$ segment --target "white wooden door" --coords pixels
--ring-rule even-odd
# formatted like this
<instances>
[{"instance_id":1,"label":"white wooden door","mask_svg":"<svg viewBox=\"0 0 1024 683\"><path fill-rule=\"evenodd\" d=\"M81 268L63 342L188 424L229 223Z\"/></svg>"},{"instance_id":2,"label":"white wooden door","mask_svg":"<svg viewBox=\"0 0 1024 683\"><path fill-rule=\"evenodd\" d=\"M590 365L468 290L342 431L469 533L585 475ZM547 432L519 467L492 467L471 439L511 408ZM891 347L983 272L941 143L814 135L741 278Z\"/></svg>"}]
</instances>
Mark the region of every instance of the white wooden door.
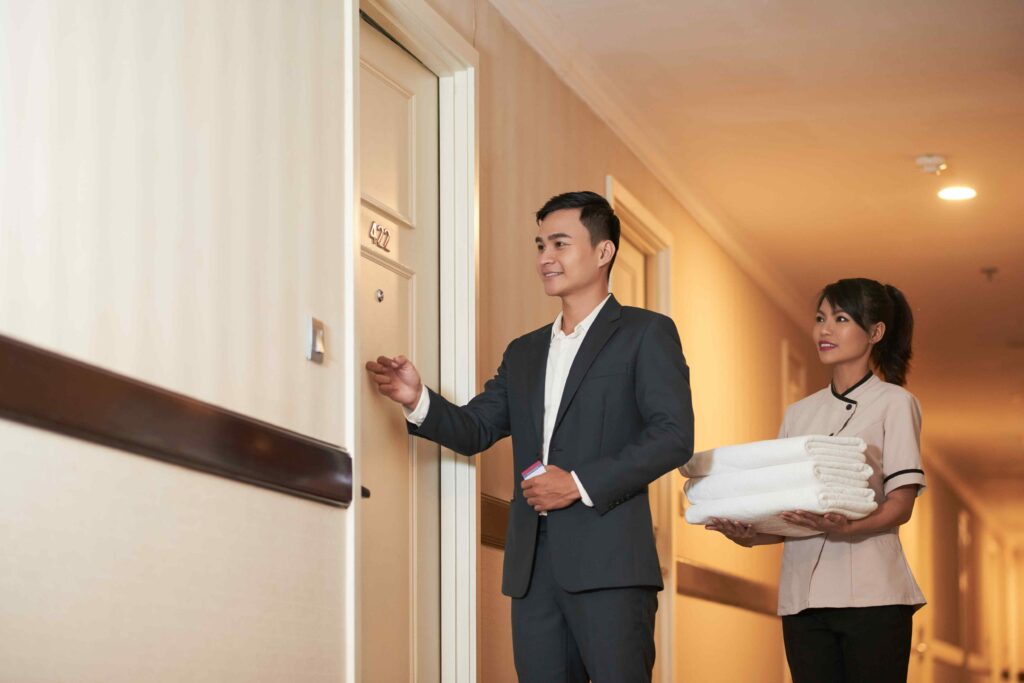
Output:
<instances>
[{"instance_id":1,"label":"white wooden door","mask_svg":"<svg viewBox=\"0 0 1024 683\"><path fill-rule=\"evenodd\" d=\"M360 357L365 360L381 355L407 355L416 363L426 384L437 388L439 373L438 184L438 81L436 76L378 30L363 21L360 29L359 139L361 209L359 269L356 292ZM440 680L440 548L439 449L434 444L408 436L401 408L378 394L372 381L365 376L360 383L358 464L369 498L360 498L359 580L360 584L359 662L360 680L370 683Z\"/></svg>"}]
</instances>

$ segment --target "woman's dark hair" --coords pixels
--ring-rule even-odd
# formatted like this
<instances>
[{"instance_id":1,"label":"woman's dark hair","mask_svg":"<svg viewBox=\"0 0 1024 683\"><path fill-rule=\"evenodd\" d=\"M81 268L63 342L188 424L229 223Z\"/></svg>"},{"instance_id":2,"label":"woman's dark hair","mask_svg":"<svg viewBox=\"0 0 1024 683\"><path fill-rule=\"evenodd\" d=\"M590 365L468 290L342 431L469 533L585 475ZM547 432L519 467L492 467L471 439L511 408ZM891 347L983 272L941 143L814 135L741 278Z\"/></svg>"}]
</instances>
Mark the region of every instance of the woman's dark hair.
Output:
<instances>
[{"instance_id":1,"label":"woman's dark hair","mask_svg":"<svg viewBox=\"0 0 1024 683\"><path fill-rule=\"evenodd\" d=\"M617 250L609 263L608 272L609 277L618 253L621 229L620 221L608 201L599 194L587 190L560 194L549 199L536 213L536 220L539 224L550 214L559 210L573 208L580 208L580 221L588 231L592 245L596 246L601 241L610 240Z\"/></svg>"},{"instance_id":2,"label":"woman's dark hair","mask_svg":"<svg viewBox=\"0 0 1024 683\"><path fill-rule=\"evenodd\" d=\"M914 323L912 310L902 292L892 285L884 285L874 280L862 278L840 279L826 286L820 293L817 304L819 308L824 300L828 300L833 309L842 309L866 332L870 326L880 322L885 324L884 336L872 350L871 359L883 376L886 382L902 386L906 383L906 379L912 354L912 340Z\"/></svg>"}]
</instances>

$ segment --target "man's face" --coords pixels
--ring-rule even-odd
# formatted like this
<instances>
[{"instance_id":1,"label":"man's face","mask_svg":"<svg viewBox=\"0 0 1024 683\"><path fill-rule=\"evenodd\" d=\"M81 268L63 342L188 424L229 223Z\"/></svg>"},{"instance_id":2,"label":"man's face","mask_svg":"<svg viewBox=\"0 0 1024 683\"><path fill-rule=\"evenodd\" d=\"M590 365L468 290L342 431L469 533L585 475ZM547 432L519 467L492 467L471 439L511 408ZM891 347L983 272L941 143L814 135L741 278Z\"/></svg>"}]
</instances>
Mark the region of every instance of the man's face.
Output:
<instances>
[{"instance_id":1,"label":"man's face","mask_svg":"<svg viewBox=\"0 0 1024 683\"><path fill-rule=\"evenodd\" d=\"M535 240L537 251L537 268L548 296L565 296L593 285L597 281L606 279L601 266L608 263L614 248L609 240L592 246L589 232L579 219L581 209L563 209L550 213L539 225L538 235Z\"/></svg>"}]
</instances>

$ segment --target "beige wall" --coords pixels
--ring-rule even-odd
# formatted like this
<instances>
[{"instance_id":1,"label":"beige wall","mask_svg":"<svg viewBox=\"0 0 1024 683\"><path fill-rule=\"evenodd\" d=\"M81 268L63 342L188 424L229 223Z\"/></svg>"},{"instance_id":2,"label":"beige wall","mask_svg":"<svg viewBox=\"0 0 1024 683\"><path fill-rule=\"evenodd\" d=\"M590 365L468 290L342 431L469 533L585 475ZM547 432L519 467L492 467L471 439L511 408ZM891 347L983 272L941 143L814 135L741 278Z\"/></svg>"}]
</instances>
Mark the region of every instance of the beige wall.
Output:
<instances>
[{"instance_id":1,"label":"beige wall","mask_svg":"<svg viewBox=\"0 0 1024 683\"><path fill-rule=\"evenodd\" d=\"M431 2L480 52L480 185L481 197L479 378L491 377L509 340L553 320L559 303L546 297L536 280L533 257L534 211L551 195L565 190L586 189L604 193L606 174L612 174L674 235L672 309L692 372L698 448L775 436L781 417L781 339L790 338L812 369L813 358L803 330L796 327L717 245L612 131L573 92L486 1L435 0ZM710 661L706 654L717 639L750 636L775 663L769 668L757 663L756 680L781 679L783 669L780 631L776 620L715 605L690 603L677 600L677 655L680 662ZM699 528L690 528L679 520L676 533L676 551L687 558L768 582L777 580L779 549L746 551ZM499 569L486 548L481 563L481 615L489 624L479 632L481 680L504 680L500 667L510 660L508 626L497 627L482 611L497 609L495 597L485 594L499 584L488 573ZM501 443L480 459L482 492L509 499L514 484L510 444ZM757 660L753 657L735 663L740 668Z\"/></svg>"},{"instance_id":2,"label":"beige wall","mask_svg":"<svg viewBox=\"0 0 1024 683\"><path fill-rule=\"evenodd\" d=\"M342 130L344 55L340 3L316 0L245 3L211 0L166 3L71 0L40 3L0 0L0 40L7 58L0 72L0 332L332 442L344 444L340 341L342 334L343 135ZM346 514L341 510L0 421L0 681L284 681L339 681L344 676ZM303 318L313 313L325 320L332 352L322 367L303 359Z\"/></svg>"}]
</instances>

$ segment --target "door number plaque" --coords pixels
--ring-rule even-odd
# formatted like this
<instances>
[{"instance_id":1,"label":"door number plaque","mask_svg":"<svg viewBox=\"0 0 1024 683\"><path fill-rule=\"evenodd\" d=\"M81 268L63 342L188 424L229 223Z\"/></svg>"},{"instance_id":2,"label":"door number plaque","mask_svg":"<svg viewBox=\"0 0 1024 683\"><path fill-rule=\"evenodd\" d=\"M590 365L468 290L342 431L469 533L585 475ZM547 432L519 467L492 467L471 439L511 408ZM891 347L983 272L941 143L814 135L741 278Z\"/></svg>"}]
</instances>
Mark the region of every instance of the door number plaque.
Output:
<instances>
[{"instance_id":1,"label":"door number plaque","mask_svg":"<svg viewBox=\"0 0 1024 683\"><path fill-rule=\"evenodd\" d=\"M376 246L386 252L391 252L388 247L391 237L390 229L374 221L370 224L369 235L371 242Z\"/></svg>"}]
</instances>

